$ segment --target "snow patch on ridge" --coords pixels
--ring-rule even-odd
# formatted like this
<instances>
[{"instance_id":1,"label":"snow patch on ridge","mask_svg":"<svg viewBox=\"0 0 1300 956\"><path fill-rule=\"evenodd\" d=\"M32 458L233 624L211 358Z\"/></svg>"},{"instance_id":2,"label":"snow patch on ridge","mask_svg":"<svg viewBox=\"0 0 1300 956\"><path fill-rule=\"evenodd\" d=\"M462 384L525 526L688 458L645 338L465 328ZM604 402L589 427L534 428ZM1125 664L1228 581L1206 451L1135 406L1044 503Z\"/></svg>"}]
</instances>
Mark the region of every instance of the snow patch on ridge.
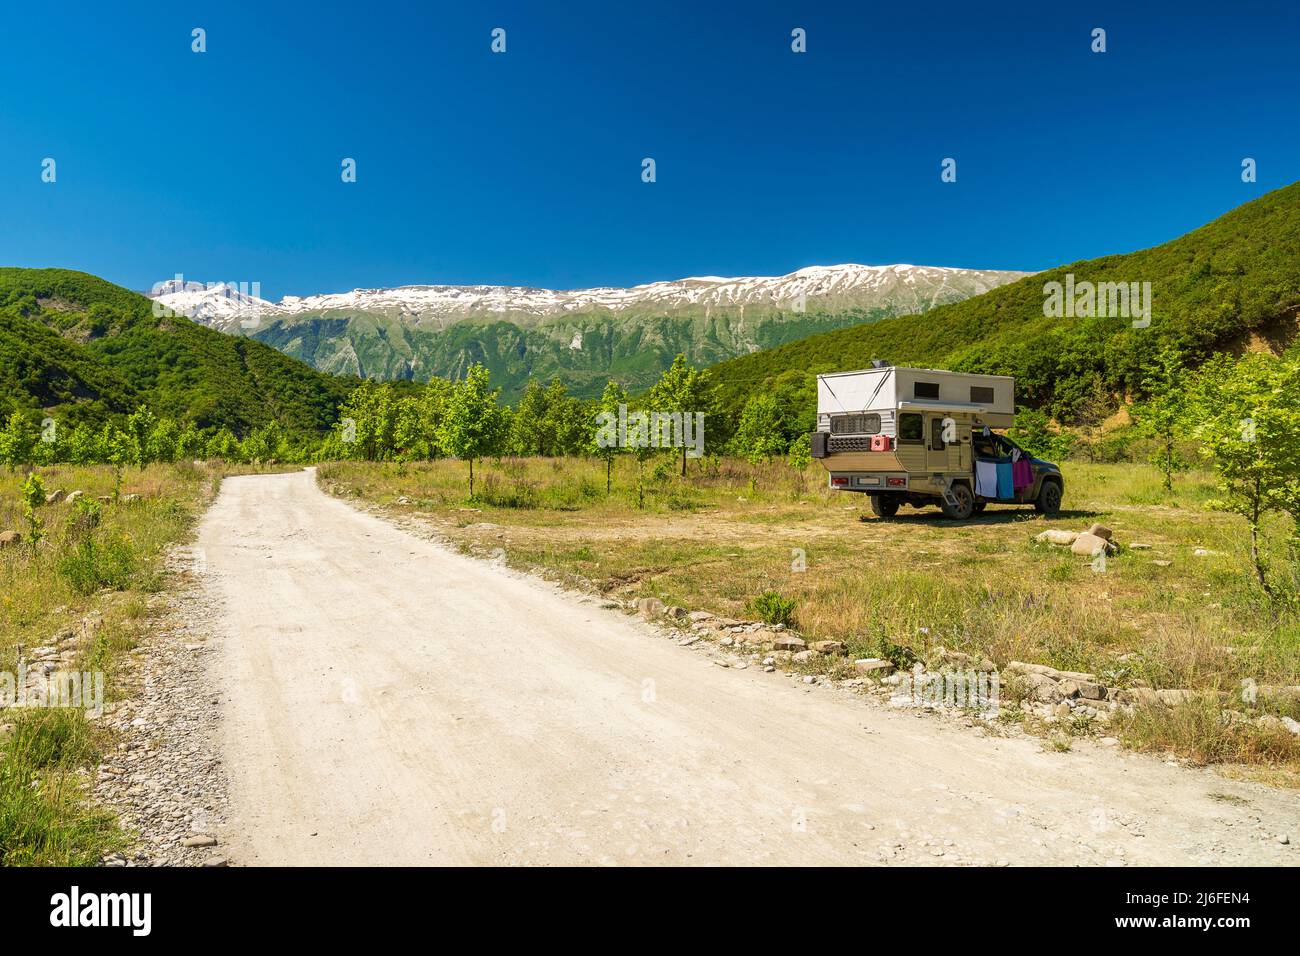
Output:
<instances>
[{"instance_id":1,"label":"snow patch on ridge","mask_svg":"<svg viewBox=\"0 0 1300 956\"><path fill-rule=\"evenodd\" d=\"M615 313L636 307L674 308L699 305L724 308L763 305L798 311L818 302L887 307L902 306L901 311L914 311L933 304L977 295L1031 273L897 264L871 266L851 264L809 266L783 276L724 277L700 276L642 284L628 288L601 287L563 291L529 287L477 285L417 285L392 288L355 289L351 292L284 297L276 304L221 286L211 289L189 282L186 289L171 289L166 282L153 297L174 310L230 332L250 307L256 307L264 322L304 313L339 312L375 312L411 321L440 320L446 322L477 315L557 316L597 309Z\"/></svg>"}]
</instances>

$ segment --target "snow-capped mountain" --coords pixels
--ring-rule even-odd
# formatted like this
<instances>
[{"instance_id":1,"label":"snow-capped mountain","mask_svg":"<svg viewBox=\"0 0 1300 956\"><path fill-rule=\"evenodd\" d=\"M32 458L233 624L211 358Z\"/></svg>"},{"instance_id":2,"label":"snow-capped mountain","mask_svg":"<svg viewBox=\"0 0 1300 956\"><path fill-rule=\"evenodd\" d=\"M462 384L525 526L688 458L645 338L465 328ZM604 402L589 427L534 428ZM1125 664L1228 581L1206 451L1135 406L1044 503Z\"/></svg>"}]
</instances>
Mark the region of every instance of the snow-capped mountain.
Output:
<instances>
[{"instance_id":1,"label":"snow-capped mountain","mask_svg":"<svg viewBox=\"0 0 1300 956\"><path fill-rule=\"evenodd\" d=\"M265 320L307 314L372 313L441 327L465 317L498 315L524 321L591 311L617 313L636 308L675 310L692 307L729 309L755 305L800 312L812 305L834 305L913 312L979 294L1029 273L904 265L871 266L847 264L809 267L778 277L695 277L648 283L627 288L603 287L563 291L530 287L426 285L354 290L349 292L285 297L276 304L260 298L255 284L187 283L179 279L160 284L149 294L175 312L227 331L257 326L258 316Z\"/></svg>"},{"instance_id":2,"label":"snow-capped mountain","mask_svg":"<svg viewBox=\"0 0 1300 956\"><path fill-rule=\"evenodd\" d=\"M179 277L155 285L147 295L176 314L185 316L206 325L226 331L237 331L240 327L249 328L257 324L258 317L278 311L275 306L258 296L260 283L212 283L188 282Z\"/></svg>"},{"instance_id":3,"label":"snow-capped mountain","mask_svg":"<svg viewBox=\"0 0 1300 956\"><path fill-rule=\"evenodd\" d=\"M611 377L634 391L652 384L678 353L700 367L823 332L903 314L914 314L989 291L1028 273L901 265L844 265L810 267L777 277L694 277L622 288L606 287L561 291L529 287L426 285L263 300L258 284L194 283L180 277L157 286L151 294L160 305L227 333L250 336L328 372L381 379L459 377L471 363L484 363L509 400L530 380L561 378L582 396L597 395Z\"/></svg>"}]
</instances>

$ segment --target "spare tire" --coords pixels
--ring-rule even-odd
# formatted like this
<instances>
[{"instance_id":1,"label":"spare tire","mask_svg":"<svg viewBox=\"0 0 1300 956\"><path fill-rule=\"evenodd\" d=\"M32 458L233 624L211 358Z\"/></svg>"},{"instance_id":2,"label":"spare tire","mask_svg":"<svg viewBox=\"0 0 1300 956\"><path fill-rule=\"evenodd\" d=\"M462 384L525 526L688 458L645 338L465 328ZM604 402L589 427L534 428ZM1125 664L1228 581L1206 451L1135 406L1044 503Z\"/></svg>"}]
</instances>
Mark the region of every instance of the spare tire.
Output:
<instances>
[{"instance_id":1,"label":"spare tire","mask_svg":"<svg viewBox=\"0 0 1300 956\"><path fill-rule=\"evenodd\" d=\"M897 515L900 505L898 498L892 495L887 496L874 494L869 496L872 511L880 518L892 518Z\"/></svg>"},{"instance_id":2,"label":"spare tire","mask_svg":"<svg viewBox=\"0 0 1300 956\"><path fill-rule=\"evenodd\" d=\"M950 490L956 503L949 503L946 499L942 501L941 507L944 515L950 519L963 521L969 519L974 511L975 502L973 493L968 484L953 484Z\"/></svg>"}]
</instances>

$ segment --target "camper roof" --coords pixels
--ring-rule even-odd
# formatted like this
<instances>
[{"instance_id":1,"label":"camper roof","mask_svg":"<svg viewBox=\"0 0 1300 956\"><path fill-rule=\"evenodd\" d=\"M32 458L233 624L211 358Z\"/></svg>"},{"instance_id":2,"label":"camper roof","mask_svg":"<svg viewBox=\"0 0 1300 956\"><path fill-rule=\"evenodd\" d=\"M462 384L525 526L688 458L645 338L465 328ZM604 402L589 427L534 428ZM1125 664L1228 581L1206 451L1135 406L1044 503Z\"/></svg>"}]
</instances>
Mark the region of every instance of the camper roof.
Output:
<instances>
[{"instance_id":1,"label":"camper roof","mask_svg":"<svg viewBox=\"0 0 1300 956\"><path fill-rule=\"evenodd\" d=\"M897 407L901 411L957 411L973 413L984 413L990 411L990 406L986 405L967 402L935 400L913 399L899 402Z\"/></svg>"},{"instance_id":2,"label":"camper roof","mask_svg":"<svg viewBox=\"0 0 1300 956\"><path fill-rule=\"evenodd\" d=\"M991 375L982 373L960 372L919 367L899 366L882 366L856 370L822 373L816 377L821 378L826 378L867 374L874 374L887 371L902 372L916 372L931 375L974 377L1005 380L1009 381L1013 380L1011 376Z\"/></svg>"}]
</instances>

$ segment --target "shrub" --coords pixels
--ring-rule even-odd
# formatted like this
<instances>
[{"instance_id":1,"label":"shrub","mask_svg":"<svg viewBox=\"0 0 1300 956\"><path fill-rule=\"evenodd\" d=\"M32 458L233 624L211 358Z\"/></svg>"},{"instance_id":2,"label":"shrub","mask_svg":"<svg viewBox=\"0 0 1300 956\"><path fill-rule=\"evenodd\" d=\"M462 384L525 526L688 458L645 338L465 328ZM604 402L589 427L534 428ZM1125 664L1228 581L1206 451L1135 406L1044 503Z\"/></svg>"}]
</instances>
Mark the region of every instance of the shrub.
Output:
<instances>
[{"instance_id":1,"label":"shrub","mask_svg":"<svg viewBox=\"0 0 1300 956\"><path fill-rule=\"evenodd\" d=\"M792 626L796 601L785 598L775 591L765 591L750 601L748 607L751 612L757 614L765 623Z\"/></svg>"},{"instance_id":2,"label":"shrub","mask_svg":"<svg viewBox=\"0 0 1300 956\"><path fill-rule=\"evenodd\" d=\"M96 500L83 495L76 500L67 519L67 534L70 539L79 540L83 538L99 526L102 516L102 505Z\"/></svg>"},{"instance_id":3,"label":"shrub","mask_svg":"<svg viewBox=\"0 0 1300 956\"><path fill-rule=\"evenodd\" d=\"M30 510L43 506L46 502L47 498L42 479L39 475L33 472L27 476L21 487L21 492L25 506Z\"/></svg>"},{"instance_id":4,"label":"shrub","mask_svg":"<svg viewBox=\"0 0 1300 956\"><path fill-rule=\"evenodd\" d=\"M120 589L128 584L137 564L135 552L129 540L125 537L111 538L103 542L91 535L82 540L58 561L57 570L77 593L90 594L104 587Z\"/></svg>"}]
</instances>

